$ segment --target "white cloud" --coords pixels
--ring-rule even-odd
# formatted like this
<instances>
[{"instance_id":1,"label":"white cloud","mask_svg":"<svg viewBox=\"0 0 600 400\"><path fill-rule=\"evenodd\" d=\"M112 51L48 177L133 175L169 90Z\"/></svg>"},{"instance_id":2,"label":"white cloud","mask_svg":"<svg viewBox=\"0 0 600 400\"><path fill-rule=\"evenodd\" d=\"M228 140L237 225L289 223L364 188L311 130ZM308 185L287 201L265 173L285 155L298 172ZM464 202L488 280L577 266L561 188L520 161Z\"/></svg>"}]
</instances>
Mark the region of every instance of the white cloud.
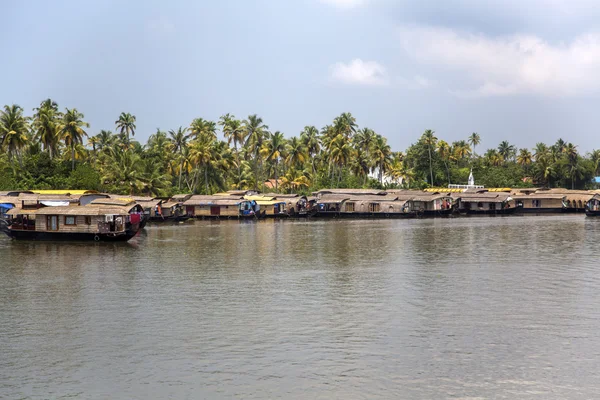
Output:
<instances>
[{"instance_id":1,"label":"white cloud","mask_svg":"<svg viewBox=\"0 0 600 400\"><path fill-rule=\"evenodd\" d=\"M538 37L530 35L517 35L498 37L491 37L480 34L461 33L450 29L419 26L402 27L400 34L402 46L407 53L418 62L438 68L456 71L462 76L461 82L468 82L469 88L459 88L453 91L457 95L467 97L498 96L520 94L531 94L555 96L566 96L600 92L600 76L597 72L600 68L600 35L595 33L581 35L567 43L552 44Z\"/></svg>"},{"instance_id":2,"label":"white cloud","mask_svg":"<svg viewBox=\"0 0 600 400\"><path fill-rule=\"evenodd\" d=\"M360 59L355 59L348 63L344 63L340 62L335 64L330 67L331 78L336 81L348 84L371 85L384 85L388 83L388 80L386 70L382 65L374 61L364 61Z\"/></svg>"},{"instance_id":3,"label":"white cloud","mask_svg":"<svg viewBox=\"0 0 600 400\"><path fill-rule=\"evenodd\" d=\"M357 7L362 5L366 3L368 1L366 0L321 0L321 2L331 5L338 8L348 9Z\"/></svg>"}]
</instances>

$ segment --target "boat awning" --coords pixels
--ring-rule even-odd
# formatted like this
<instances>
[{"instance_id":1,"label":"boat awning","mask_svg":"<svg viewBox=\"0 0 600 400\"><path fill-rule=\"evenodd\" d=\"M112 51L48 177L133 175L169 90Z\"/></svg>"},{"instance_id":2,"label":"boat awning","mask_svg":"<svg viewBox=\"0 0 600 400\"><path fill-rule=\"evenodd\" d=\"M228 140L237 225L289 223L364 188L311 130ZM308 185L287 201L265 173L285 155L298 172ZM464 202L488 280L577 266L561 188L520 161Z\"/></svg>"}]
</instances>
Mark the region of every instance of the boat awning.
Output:
<instances>
[{"instance_id":1,"label":"boat awning","mask_svg":"<svg viewBox=\"0 0 600 400\"><path fill-rule=\"evenodd\" d=\"M69 206L70 202L66 201L55 201L43 200L45 201L40 201L40 204L50 207L63 206Z\"/></svg>"}]
</instances>

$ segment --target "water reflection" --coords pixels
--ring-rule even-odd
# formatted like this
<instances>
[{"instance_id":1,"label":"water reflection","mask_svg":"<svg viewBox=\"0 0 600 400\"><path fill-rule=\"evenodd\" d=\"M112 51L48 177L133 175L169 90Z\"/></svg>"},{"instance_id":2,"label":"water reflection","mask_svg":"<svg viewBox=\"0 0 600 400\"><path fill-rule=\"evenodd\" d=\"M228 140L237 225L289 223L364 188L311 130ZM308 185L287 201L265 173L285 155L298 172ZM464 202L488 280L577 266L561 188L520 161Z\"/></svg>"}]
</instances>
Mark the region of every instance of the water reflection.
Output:
<instances>
[{"instance_id":1,"label":"water reflection","mask_svg":"<svg viewBox=\"0 0 600 400\"><path fill-rule=\"evenodd\" d=\"M488 218L400 221L266 221L262 222L210 221L150 227L128 244L99 244L0 242L0 398L85 397L163 398L167 397L252 398L592 398L599 390L600 317L598 268L600 221L567 215L563 217Z\"/></svg>"}]
</instances>

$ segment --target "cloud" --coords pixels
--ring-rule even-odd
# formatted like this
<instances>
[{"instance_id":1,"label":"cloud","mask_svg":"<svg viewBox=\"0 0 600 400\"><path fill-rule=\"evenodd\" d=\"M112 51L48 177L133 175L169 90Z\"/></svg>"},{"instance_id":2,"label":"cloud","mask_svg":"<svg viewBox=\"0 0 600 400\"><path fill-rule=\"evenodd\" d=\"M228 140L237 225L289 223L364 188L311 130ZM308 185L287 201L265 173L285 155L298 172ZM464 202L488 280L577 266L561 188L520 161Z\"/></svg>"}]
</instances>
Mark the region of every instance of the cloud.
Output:
<instances>
[{"instance_id":1,"label":"cloud","mask_svg":"<svg viewBox=\"0 0 600 400\"><path fill-rule=\"evenodd\" d=\"M366 3L368 1L366 0L319 0L322 2L326 4L328 4L338 8L347 9L354 8L362 5Z\"/></svg>"},{"instance_id":2,"label":"cloud","mask_svg":"<svg viewBox=\"0 0 600 400\"><path fill-rule=\"evenodd\" d=\"M454 94L464 97L500 96L520 94L531 94L549 96L571 96L581 94L600 93L600 76L597 72L600 68L600 34L590 33L578 36L568 43L562 42L553 44L533 35L517 35L494 37L478 34L465 33L450 29L424 26L414 26L400 28L401 45L408 55L419 63L429 65L433 68L458 73L459 79L453 76L452 81L463 82L467 87L453 89Z\"/></svg>"},{"instance_id":3,"label":"cloud","mask_svg":"<svg viewBox=\"0 0 600 400\"><path fill-rule=\"evenodd\" d=\"M330 73L333 80L347 84L370 85L384 85L388 83L387 73L385 67L374 61L364 61L360 59L355 59L348 63L344 63L340 62L335 64L330 67Z\"/></svg>"}]
</instances>

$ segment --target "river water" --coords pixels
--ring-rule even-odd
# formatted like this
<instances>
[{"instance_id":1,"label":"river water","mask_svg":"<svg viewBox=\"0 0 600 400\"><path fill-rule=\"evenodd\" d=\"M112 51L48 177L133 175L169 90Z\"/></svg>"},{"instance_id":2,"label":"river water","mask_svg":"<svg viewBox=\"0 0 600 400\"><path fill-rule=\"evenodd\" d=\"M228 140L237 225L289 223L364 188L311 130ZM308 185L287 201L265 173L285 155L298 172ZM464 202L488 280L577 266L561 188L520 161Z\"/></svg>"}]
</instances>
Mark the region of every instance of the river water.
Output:
<instances>
[{"instance_id":1,"label":"river water","mask_svg":"<svg viewBox=\"0 0 600 400\"><path fill-rule=\"evenodd\" d=\"M302 221L222 222L198 221L175 226L149 227L127 244L16 242L0 238L0 398L113 398L136 399L160 398L401 399L568 399L597 398L600 391L600 220L578 216L368 221Z\"/></svg>"}]
</instances>

